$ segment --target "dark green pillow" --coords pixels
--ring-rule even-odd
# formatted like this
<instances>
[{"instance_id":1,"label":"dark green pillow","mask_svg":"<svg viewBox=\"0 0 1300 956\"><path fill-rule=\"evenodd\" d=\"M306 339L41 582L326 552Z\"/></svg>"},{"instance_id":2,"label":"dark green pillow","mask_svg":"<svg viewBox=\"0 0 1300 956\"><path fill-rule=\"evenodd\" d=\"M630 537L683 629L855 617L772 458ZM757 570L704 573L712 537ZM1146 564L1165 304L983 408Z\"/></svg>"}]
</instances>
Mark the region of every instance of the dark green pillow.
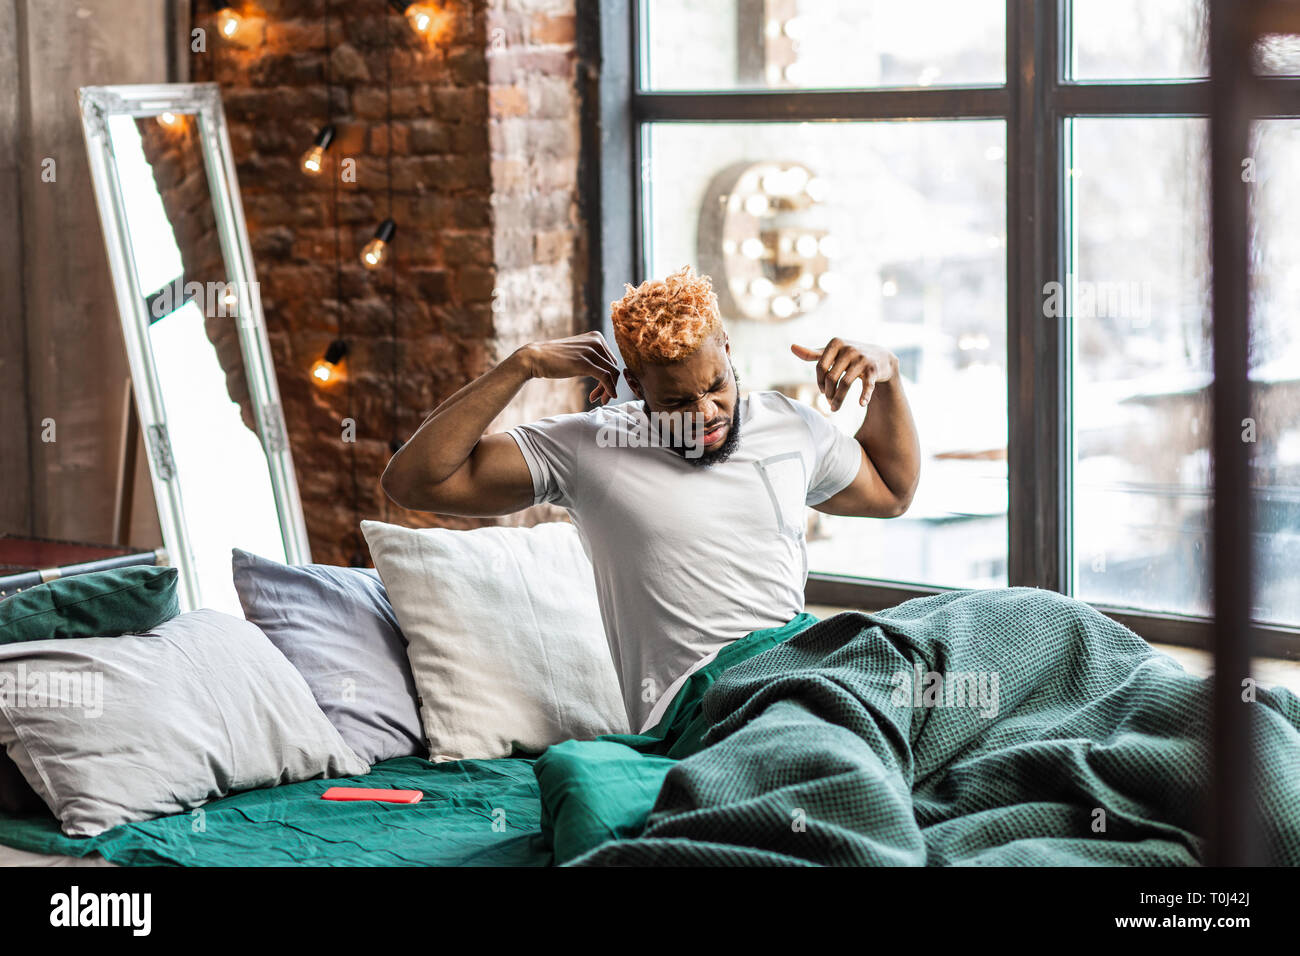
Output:
<instances>
[{"instance_id":1,"label":"dark green pillow","mask_svg":"<svg viewBox=\"0 0 1300 956\"><path fill-rule=\"evenodd\" d=\"M177 588L177 569L172 567L131 566L123 568L73 575L26 589L0 602L0 644L60 638L106 637L145 632L179 614Z\"/></svg>"}]
</instances>

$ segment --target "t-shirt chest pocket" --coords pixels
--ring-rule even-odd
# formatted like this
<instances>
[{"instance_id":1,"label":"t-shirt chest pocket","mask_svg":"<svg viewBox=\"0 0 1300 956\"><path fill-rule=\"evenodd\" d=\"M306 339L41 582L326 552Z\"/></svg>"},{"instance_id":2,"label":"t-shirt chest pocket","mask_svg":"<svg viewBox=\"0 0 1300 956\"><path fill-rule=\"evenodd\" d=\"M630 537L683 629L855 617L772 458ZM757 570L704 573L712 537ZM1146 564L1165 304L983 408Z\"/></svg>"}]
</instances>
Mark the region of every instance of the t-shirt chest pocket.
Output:
<instances>
[{"instance_id":1,"label":"t-shirt chest pocket","mask_svg":"<svg viewBox=\"0 0 1300 956\"><path fill-rule=\"evenodd\" d=\"M797 539L804 537L807 479L803 457L797 452L788 452L761 460L754 463L771 504L778 530L781 534Z\"/></svg>"}]
</instances>

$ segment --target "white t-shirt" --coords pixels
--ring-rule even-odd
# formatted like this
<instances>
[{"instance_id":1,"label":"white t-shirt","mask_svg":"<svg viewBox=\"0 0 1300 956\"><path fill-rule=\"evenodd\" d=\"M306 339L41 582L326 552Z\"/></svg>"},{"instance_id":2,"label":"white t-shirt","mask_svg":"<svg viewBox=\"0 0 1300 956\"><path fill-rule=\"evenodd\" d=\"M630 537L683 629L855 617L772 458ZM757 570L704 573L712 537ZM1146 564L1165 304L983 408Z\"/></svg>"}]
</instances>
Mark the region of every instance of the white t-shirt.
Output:
<instances>
[{"instance_id":1,"label":"white t-shirt","mask_svg":"<svg viewBox=\"0 0 1300 956\"><path fill-rule=\"evenodd\" d=\"M645 435L645 405L637 401L554 417L509 429L531 471L535 503L551 502L568 510L592 562L604 626L632 728L642 728L656 706L682 677L725 645L757 629L784 625L803 610L806 577L805 506L821 503L853 482L861 463L861 447L812 408L772 390L742 397L739 445L727 461L702 468L668 447L635 447L611 435Z\"/></svg>"}]
</instances>

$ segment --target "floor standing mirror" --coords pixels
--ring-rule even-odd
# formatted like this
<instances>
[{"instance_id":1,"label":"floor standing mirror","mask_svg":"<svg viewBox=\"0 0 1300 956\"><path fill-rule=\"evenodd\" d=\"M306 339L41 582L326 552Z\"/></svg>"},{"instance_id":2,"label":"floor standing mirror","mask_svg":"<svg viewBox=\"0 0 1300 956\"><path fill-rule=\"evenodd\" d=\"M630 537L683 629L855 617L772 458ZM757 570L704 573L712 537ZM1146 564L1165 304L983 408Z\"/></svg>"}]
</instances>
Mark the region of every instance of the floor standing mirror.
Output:
<instances>
[{"instance_id":1,"label":"floor standing mirror","mask_svg":"<svg viewBox=\"0 0 1300 956\"><path fill-rule=\"evenodd\" d=\"M288 563L306 563L310 554L219 93L215 84L86 87L79 90L84 132L164 542L180 574L182 608L210 607L241 615L231 578L231 549L236 547Z\"/></svg>"}]
</instances>

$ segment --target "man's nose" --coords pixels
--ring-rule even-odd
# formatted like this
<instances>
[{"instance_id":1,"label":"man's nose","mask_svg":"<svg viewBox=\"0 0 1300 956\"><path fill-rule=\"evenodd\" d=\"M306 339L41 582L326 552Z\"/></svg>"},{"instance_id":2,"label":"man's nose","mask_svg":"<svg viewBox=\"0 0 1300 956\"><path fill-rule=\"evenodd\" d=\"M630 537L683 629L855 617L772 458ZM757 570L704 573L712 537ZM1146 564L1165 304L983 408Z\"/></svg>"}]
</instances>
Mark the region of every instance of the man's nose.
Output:
<instances>
[{"instance_id":1,"label":"man's nose","mask_svg":"<svg viewBox=\"0 0 1300 956\"><path fill-rule=\"evenodd\" d=\"M692 410L693 415L697 416L697 421L702 424L712 422L720 417L718 403L710 397L706 397L697 402Z\"/></svg>"}]
</instances>

